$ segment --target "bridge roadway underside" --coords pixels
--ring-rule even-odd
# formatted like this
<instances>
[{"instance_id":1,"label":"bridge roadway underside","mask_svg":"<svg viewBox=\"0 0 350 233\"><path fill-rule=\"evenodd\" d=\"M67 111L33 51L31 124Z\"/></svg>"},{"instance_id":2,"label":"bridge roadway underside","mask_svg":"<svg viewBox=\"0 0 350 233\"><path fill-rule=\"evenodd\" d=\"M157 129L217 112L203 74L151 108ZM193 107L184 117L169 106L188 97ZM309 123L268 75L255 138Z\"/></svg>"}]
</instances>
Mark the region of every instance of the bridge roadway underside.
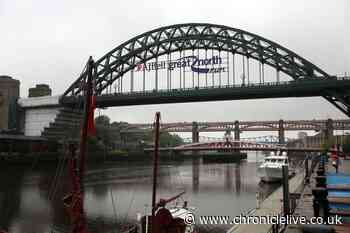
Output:
<instances>
[{"instance_id":1,"label":"bridge roadway underside","mask_svg":"<svg viewBox=\"0 0 350 233\"><path fill-rule=\"evenodd\" d=\"M331 92L342 93L348 93L350 86L350 80L329 80L294 81L282 83L266 83L259 85L255 84L251 84L243 86L230 86L198 88L164 90L139 92L121 93L98 95L96 98L96 103L97 107L128 106L135 105L159 104L210 101L229 100L248 99L271 98L304 97L324 96ZM81 96L66 96L61 98L61 104L69 106L73 106L78 103Z\"/></svg>"}]
</instances>

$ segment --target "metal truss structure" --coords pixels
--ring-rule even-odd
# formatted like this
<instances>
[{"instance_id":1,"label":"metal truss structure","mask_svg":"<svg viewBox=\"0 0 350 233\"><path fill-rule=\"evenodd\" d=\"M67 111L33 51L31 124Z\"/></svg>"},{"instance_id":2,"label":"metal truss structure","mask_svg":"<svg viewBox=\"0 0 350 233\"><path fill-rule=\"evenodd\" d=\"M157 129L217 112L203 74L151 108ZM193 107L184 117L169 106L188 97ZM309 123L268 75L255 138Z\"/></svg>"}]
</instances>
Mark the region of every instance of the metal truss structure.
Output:
<instances>
[{"instance_id":1,"label":"metal truss structure","mask_svg":"<svg viewBox=\"0 0 350 233\"><path fill-rule=\"evenodd\" d=\"M336 80L336 77L331 76L317 66L288 49L272 41L255 34L242 30L220 25L197 23L187 23L168 26L155 29L135 37L116 47L94 63L95 94L101 95L117 80L122 78L124 74L135 69L137 65L142 64L152 59L156 59L161 56L171 54L175 52L201 50L207 51L212 50L245 56L248 59L253 59L259 62L262 66L267 65L276 69L277 73L282 72L289 76L296 81L311 80ZM324 89L314 94L323 96L325 98L344 113L350 116L350 108L349 89L332 88L328 89ZM79 96L83 92L86 75L86 70L81 75L64 93L62 97ZM103 106L113 106L112 102L107 102ZM145 96L139 95L132 98L142 99ZM275 94L269 96L272 98L280 97L280 95ZM182 102L178 98L171 102ZM252 95L250 98L263 98ZM307 95L301 92L300 96ZM155 90L158 91L156 82ZM229 99L230 97L220 98L223 99ZM196 99L190 101L201 101ZM153 104L157 100L152 100ZM130 105L135 103L130 101ZM292 92L287 95L293 95Z\"/></svg>"},{"instance_id":2,"label":"metal truss structure","mask_svg":"<svg viewBox=\"0 0 350 233\"><path fill-rule=\"evenodd\" d=\"M330 127L334 130L350 130L350 120L344 119L338 120L295 120L291 121L287 120L279 121L243 121L221 122L196 122L196 125L198 125L198 131L203 132L217 132L222 131L235 130L235 126L239 126L239 131L278 131L280 128L280 123L283 123L283 130L307 131L305 130L320 131L327 130L327 127ZM162 131L173 132L192 132L193 122L175 122L173 123L163 123L161 127ZM152 124L129 124L128 128L123 129L122 132L124 133L131 132L129 133L142 132L145 130L152 130L153 126ZM329 125L331 122L331 126Z\"/></svg>"}]
</instances>

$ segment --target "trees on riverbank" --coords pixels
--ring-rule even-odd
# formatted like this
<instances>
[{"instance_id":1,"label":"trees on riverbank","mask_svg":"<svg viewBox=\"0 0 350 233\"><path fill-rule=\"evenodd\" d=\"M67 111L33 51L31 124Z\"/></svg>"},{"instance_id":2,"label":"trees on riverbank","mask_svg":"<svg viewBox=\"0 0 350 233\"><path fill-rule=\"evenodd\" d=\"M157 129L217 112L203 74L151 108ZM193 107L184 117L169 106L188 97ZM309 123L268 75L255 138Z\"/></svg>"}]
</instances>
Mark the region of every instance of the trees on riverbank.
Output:
<instances>
[{"instance_id":1,"label":"trees on riverbank","mask_svg":"<svg viewBox=\"0 0 350 233\"><path fill-rule=\"evenodd\" d=\"M109 150L113 150L120 149L121 146L124 149L128 149L138 147L145 145L152 145L153 141L153 131L147 130L135 133L123 131L125 129L130 125L126 122L111 122L110 118L106 115L102 115L95 118L96 134L96 139L91 141L92 144L98 145L103 148ZM171 147L183 144L183 139L179 136L175 134L171 134L167 132L162 132L160 136L160 146L165 147Z\"/></svg>"}]
</instances>

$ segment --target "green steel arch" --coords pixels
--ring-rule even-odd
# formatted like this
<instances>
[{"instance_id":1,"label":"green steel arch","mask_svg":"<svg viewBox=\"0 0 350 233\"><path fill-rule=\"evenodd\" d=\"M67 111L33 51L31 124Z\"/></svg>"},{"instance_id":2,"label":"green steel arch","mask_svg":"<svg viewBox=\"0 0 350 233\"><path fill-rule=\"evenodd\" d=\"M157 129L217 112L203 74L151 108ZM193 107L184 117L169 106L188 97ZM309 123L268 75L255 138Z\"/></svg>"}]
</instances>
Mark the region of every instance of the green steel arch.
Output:
<instances>
[{"instance_id":1,"label":"green steel arch","mask_svg":"<svg viewBox=\"0 0 350 233\"><path fill-rule=\"evenodd\" d=\"M201 49L226 51L238 54L254 59L271 66L295 79L306 78L329 78L329 75L318 67L295 53L276 43L255 34L242 30L220 25L196 23L191 23L187 24L180 24L163 27L144 33L125 42L109 52L97 61L95 63L96 93L100 93L117 79L127 72L133 69L139 64L163 55L179 51ZM78 95L81 91L81 87L80 82L84 76L84 72L69 88L63 95Z\"/></svg>"},{"instance_id":2,"label":"green steel arch","mask_svg":"<svg viewBox=\"0 0 350 233\"><path fill-rule=\"evenodd\" d=\"M272 41L255 34L242 30L221 25L198 23L190 23L186 24L179 24L162 27L149 31L133 38L123 43L109 52L94 63L94 69L95 91L97 95L101 95L103 91L126 73L139 65L157 57L179 51L202 49L224 51L242 55L270 66L286 74L295 80L335 79L334 78L312 63L286 48ZM330 91L324 93L323 96L325 98L344 113L350 116L350 106L349 93ZM86 70L84 70L77 80L64 92L63 97L74 96L78 96L82 94L83 85L86 75Z\"/></svg>"}]
</instances>

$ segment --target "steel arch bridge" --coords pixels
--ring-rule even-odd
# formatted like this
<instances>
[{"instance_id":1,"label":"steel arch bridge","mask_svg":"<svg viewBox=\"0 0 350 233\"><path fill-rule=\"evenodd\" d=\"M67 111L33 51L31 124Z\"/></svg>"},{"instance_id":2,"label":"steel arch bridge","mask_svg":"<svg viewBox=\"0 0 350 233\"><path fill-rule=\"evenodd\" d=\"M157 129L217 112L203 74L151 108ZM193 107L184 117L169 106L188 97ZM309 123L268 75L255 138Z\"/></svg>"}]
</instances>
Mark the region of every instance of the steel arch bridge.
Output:
<instances>
[{"instance_id":1,"label":"steel arch bridge","mask_svg":"<svg viewBox=\"0 0 350 233\"><path fill-rule=\"evenodd\" d=\"M97 101L97 106L101 107L131 105L202 101L263 98L322 96L350 117L350 101L349 96L350 79L331 76L317 66L288 49L272 41L252 33L238 29L220 25L197 23L188 24L180 24L163 27L144 33L129 40L113 49L93 64L93 75L95 83L95 92L98 96ZM172 79L171 75L172 69L166 69L167 82L166 90L160 90L158 73L163 67L162 63L158 63L158 58L166 55L167 59L164 64L170 66L171 54L180 53L179 57L176 61L186 58L191 59L197 58L197 66L191 65L192 73L192 87L185 87L185 81L186 69L180 65L179 82L180 88L172 88ZM204 53L208 64L207 55L208 51L214 51L219 54L226 52L228 56L226 60L229 67L229 57L233 63L232 79L230 84L229 68L227 70L227 84L221 85L221 72L218 72L220 77L219 85L214 86L214 78L211 86L208 86L207 74L210 69L205 63L205 67L199 67L199 55ZM66 90L61 99L61 104L70 105L76 103L83 92L85 80L87 76L87 68L82 73L74 83ZM155 71L155 82L153 88L146 91L145 64L154 59L153 67ZM243 65L242 84L238 86L235 80L235 55L240 55L247 60L242 60ZM249 82L249 66L251 59L259 63L259 82L254 84ZM139 91L135 90L134 77L135 69L139 70L143 68L143 88ZM276 70L276 82L265 82L264 72L264 64ZM127 93L123 88L123 78L126 73L130 73L130 88ZM201 87L199 79L200 73L206 73L206 85ZM293 80L289 82L280 82L280 72ZM198 76L197 84L194 83L194 72ZM186 51L192 51L192 55L185 55ZM197 50L197 57L193 55ZM112 93L113 84L115 91Z\"/></svg>"}]
</instances>

